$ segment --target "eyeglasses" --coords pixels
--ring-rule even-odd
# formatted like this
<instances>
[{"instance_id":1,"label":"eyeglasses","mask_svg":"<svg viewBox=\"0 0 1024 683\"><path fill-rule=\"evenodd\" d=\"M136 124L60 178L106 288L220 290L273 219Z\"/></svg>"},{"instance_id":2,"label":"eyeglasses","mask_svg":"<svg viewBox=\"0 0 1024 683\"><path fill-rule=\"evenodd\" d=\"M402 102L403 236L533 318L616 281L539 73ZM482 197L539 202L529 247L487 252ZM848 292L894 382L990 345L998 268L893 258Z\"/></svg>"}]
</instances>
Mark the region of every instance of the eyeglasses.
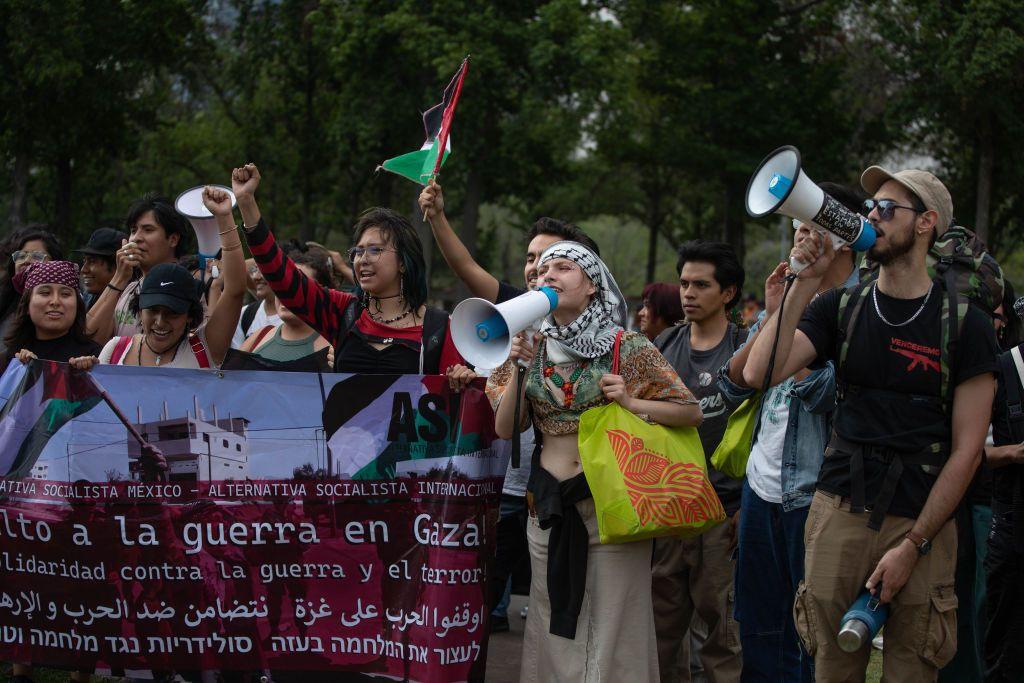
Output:
<instances>
[{"instance_id":1,"label":"eyeglasses","mask_svg":"<svg viewBox=\"0 0 1024 683\"><path fill-rule=\"evenodd\" d=\"M253 276L257 276L261 274L261 272L258 267L254 266L247 268L248 275Z\"/></svg>"},{"instance_id":2,"label":"eyeglasses","mask_svg":"<svg viewBox=\"0 0 1024 683\"><path fill-rule=\"evenodd\" d=\"M885 221L891 220L894 216L896 209L904 209L912 211L919 214L926 212L910 206L898 205L894 200L888 199L882 199L878 200L872 199L867 199L862 203L866 213L870 213L872 210L877 209L880 220Z\"/></svg>"},{"instance_id":3,"label":"eyeglasses","mask_svg":"<svg viewBox=\"0 0 1024 683\"><path fill-rule=\"evenodd\" d=\"M19 250L12 253L11 258L14 263L19 263L28 260L39 262L45 261L49 256L45 251L25 251Z\"/></svg>"},{"instance_id":4,"label":"eyeglasses","mask_svg":"<svg viewBox=\"0 0 1024 683\"><path fill-rule=\"evenodd\" d=\"M361 258L364 262L369 264L377 262L384 252L392 251L397 252L397 250L378 246L372 246L367 248L355 247L351 248L348 253L349 261L354 263L357 258Z\"/></svg>"}]
</instances>

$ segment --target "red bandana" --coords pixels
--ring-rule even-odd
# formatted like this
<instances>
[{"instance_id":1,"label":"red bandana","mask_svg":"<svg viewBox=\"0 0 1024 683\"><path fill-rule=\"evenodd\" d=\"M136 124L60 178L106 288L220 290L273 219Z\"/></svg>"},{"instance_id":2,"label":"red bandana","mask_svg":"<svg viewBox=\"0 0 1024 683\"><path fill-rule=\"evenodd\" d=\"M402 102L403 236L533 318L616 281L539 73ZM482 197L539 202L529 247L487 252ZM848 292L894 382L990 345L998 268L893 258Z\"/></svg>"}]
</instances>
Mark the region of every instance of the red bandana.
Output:
<instances>
[{"instance_id":1,"label":"red bandana","mask_svg":"<svg viewBox=\"0 0 1024 683\"><path fill-rule=\"evenodd\" d=\"M67 286L80 293L79 265L68 261L46 261L33 263L15 276L13 282L15 288L20 294L42 284L57 284Z\"/></svg>"}]
</instances>

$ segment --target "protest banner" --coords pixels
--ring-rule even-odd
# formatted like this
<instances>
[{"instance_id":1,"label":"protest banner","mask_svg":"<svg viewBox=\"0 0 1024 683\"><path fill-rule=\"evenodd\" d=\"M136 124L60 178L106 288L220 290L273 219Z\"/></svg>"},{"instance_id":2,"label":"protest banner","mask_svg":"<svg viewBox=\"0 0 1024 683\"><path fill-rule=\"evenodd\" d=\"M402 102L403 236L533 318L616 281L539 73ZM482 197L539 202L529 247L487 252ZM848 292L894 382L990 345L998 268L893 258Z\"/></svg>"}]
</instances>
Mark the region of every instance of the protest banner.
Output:
<instances>
[{"instance_id":1,"label":"protest banner","mask_svg":"<svg viewBox=\"0 0 1024 683\"><path fill-rule=\"evenodd\" d=\"M0 381L0 554L0 659L85 669L172 670L298 670L351 671L413 681L483 680L488 629L488 572L508 448L493 435L493 415L479 381L458 394L450 391L444 377L204 371L98 366L90 375L70 370L66 365L36 361L26 367L14 361ZM119 415L167 460L165 481L147 481L140 444Z\"/></svg>"}]
</instances>

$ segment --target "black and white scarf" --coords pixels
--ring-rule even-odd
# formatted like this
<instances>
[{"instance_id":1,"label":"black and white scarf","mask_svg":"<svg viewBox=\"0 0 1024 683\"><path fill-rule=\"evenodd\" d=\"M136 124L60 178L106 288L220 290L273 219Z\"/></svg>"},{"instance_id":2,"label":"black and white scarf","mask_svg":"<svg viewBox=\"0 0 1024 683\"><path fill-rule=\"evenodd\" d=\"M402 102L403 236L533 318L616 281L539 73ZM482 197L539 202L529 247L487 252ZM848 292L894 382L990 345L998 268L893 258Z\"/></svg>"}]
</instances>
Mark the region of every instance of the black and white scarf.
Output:
<instances>
[{"instance_id":1,"label":"black and white scarf","mask_svg":"<svg viewBox=\"0 0 1024 683\"><path fill-rule=\"evenodd\" d=\"M578 264L597 289L588 306L576 319L565 325L559 325L550 313L541 325L540 333L548 339L548 356L556 363L571 360L593 359L603 355L612 349L618 331L624 328L628 315L626 303L613 276L600 258L581 244L569 241L563 241L551 245L539 258L538 267L553 259L565 258Z\"/></svg>"}]
</instances>

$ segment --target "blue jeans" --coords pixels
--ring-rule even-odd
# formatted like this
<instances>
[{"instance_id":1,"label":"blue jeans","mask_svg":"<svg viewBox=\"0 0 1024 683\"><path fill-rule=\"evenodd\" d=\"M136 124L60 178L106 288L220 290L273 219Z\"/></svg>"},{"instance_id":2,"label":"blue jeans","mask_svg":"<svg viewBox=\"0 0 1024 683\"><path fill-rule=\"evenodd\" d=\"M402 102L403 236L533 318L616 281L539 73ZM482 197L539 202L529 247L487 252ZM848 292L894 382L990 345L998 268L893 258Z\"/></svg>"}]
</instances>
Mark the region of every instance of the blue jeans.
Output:
<instances>
[{"instance_id":1,"label":"blue jeans","mask_svg":"<svg viewBox=\"0 0 1024 683\"><path fill-rule=\"evenodd\" d=\"M739 547L735 587L735 617L739 624L743 658L742 681L759 682L809 683L813 681L813 661L802 648L793 622L793 605L797 587L804 574L804 528L809 508L802 508L786 512L781 505L763 501L744 479L739 530Z\"/></svg>"}]
</instances>

